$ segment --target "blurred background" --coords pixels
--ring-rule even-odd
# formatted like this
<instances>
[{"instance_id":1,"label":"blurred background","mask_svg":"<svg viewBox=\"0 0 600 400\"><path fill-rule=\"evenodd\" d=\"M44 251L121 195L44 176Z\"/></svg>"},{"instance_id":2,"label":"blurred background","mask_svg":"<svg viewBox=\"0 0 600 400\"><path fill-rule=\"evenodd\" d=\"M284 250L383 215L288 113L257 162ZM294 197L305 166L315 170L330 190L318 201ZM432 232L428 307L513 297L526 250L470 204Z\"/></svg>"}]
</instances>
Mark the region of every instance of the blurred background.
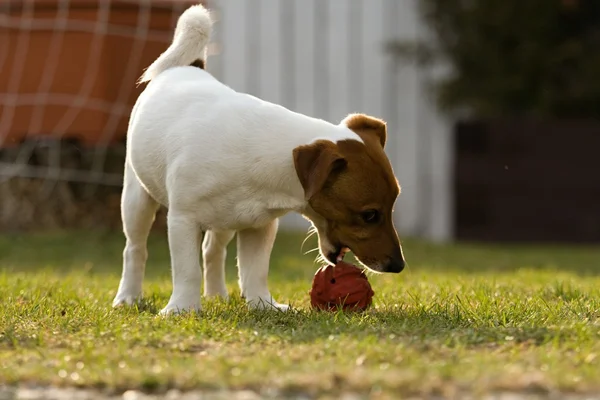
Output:
<instances>
[{"instance_id":1,"label":"blurred background","mask_svg":"<svg viewBox=\"0 0 600 400\"><path fill-rule=\"evenodd\" d=\"M350 112L364 112L387 120L389 129L387 151L403 189L395 210L400 235L440 242L460 241L597 243L600 238L600 5L597 0L506 0L499 2L484 0L215 0L204 2L216 18L207 69L227 85L306 114L337 123ZM5 0L0 2L0 233L65 229L121 230L119 205L127 121L131 108L143 87L135 84L142 71L169 45L178 16L196 1L120 0ZM308 225L300 216L290 215L284 218L280 229L305 230ZM164 211L156 226L164 228Z\"/></svg>"}]
</instances>

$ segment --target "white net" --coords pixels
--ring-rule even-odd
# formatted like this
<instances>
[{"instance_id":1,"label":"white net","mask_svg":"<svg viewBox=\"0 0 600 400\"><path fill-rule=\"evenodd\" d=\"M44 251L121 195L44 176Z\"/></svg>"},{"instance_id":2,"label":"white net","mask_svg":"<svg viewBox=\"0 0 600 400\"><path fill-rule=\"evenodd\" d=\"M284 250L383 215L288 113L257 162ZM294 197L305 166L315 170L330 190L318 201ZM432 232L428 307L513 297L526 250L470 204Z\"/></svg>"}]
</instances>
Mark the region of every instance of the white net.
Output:
<instances>
[{"instance_id":1,"label":"white net","mask_svg":"<svg viewBox=\"0 0 600 400\"><path fill-rule=\"evenodd\" d=\"M188 6L199 1L151 0L17 0L0 1L0 229L9 229L118 224L120 190L124 157L124 141L129 114L132 106L143 87L136 87L136 81L142 72L170 43L177 18Z\"/></svg>"}]
</instances>

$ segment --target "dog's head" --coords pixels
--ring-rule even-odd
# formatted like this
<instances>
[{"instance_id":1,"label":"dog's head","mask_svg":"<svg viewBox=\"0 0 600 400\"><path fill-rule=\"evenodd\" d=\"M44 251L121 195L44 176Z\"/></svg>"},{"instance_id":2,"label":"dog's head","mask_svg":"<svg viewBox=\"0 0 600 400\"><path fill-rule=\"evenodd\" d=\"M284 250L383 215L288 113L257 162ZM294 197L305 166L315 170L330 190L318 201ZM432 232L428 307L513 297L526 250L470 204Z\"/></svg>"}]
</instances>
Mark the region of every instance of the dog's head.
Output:
<instances>
[{"instance_id":1,"label":"dog's head","mask_svg":"<svg viewBox=\"0 0 600 400\"><path fill-rule=\"evenodd\" d=\"M384 150L387 135L385 122L362 114L351 114L341 122L358 135L362 141L350 139L333 142L325 140L318 140L313 143L295 148L293 154L296 171L308 201L308 207L305 213L317 230L321 255L334 264L343 257L345 251L351 250L361 263L371 270L379 272L400 272L404 267L405 262L397 233L393 223L392 211L395 201L400 192L400 188Z\"/></svg>"}]
</instances>

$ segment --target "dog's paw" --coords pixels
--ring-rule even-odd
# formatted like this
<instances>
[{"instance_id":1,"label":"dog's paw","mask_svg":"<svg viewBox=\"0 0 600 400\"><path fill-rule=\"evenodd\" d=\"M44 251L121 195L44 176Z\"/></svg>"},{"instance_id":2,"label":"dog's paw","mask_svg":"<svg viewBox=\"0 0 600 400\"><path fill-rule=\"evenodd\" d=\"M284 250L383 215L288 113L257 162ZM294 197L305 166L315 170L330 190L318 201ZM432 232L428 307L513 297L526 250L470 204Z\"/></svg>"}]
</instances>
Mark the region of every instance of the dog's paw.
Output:
<instances>
[{"instance_id":1,"label":"dog's paw","mask_svg":"<svg viewBox=\"0 0 600 400\"><path fill-rule=\"evenodd\" d=\"M290 305L281 304L277 302L272 298L260 298L248 300L247 303L250 308L256 310L276 310L284 312L290 310Z\"/></svg>"},{"instance_id":2,"label":"dog's paw","mask_svg":"<svg viewBox=\"0 0 600 400\"><path fill-rule=\"evenodd\" d=\"M201 307L200 303L182 304L175 303L169 302L166 307L162 309L159 313L160 317L161 316L175 315L190 312L195 312L197 313L201 311Z\"/></svg>"},{"instance_id":3,"label":"dog's paw","mask_svg":"<svg viewBox=\"0 0 600 400\"><path fill-rule=\"evenodd\" d=\"M141 293L135 293L135 294L123 292L124 293L118 292L114 299L113 298L112 307L115 308L123 306L130 306L136 304L140 301L142 297Z\"/></svg>"},{"instance_id":4,"label":"dog's paw","mask_svg":"<svg viewBox=\"0 0 600 400\"><path fill-rule=\"evenodd\" d=\"M274 307L280 311L282 312L286 312L292 309L291 308L289 305L288 305L277 303L276 303L272 306Z\"/></svg>"}]
</instances>

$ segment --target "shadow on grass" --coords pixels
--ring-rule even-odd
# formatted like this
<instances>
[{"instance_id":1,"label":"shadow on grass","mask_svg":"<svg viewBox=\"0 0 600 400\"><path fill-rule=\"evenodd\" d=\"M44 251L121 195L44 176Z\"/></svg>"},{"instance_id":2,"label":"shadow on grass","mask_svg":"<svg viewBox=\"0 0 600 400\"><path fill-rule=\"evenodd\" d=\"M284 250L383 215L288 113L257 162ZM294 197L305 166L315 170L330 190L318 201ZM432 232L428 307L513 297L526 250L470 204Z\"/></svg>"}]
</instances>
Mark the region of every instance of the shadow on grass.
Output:
<instances>
[{"instance_id":1,"label":"shadow on grass","mask_svg":"<svg viewBox=\"0 0 600 400\"><path fill-rule=\"evenodd\" d=\"M315 315L311 312L307 313L293 314L287 316L252 313L250 318L239 321L239 328L247 330L249 333L256 332L261 336L273 336L289 344L308 343L331 340L341 336L361 340L368 337L375 337L377 341L398 341L411 346L422 346L425 351L429 346L442 345L452 347L460 345L473 346L488 346L506 342L538 346L555 341L573 340L577 333L575 328L551 328L543 326L522 327L506 325L487 325L473 322L462 316L431 312L416 313L406 311L385 310L373 312L360 316L341 313L334 315Z\"/></svg>"},{"instance_id":2,"label":"shadow on grass","mask_svg":"<svg viewBox=\"0 0 600 400\"><path fill-rule=\"evenodd\" d=\"M243 336L261 338L291 345L320 343L344 338L369 346L378 343L398 343L422 351L441 346L453 348L457 346L494 348L504 344L528 346L540 346L550 343L563 343L568 342L581 343L578 339L598 341L600 333L581 332L576 326L545 326L541 324L522 325L518 324L501 324L500 318L475 321L468 314L456 311L398 308L371 310L364 313L338 312L320 312L309 310L297 310L285 313L274 311L247 311L241 300L234 299L234 304L216 306L205 303L203 311L199 314L172 316L172 324L177 327L180 318L206 319L218 325L229 325ZM165 299L156 298L142 302L137 308L129 311L135 313L157 315ZM202 334L202 339L210 339Z\"/></svg>"},{"instance_id":3,"label":"shadow on grass","mask_svg":"<svg viewBox=\"0 0 600 400\"><path fill-rule=\"evenodd\" d=\"M503 321L502 316L493 312L486 315L474 315L455 305L451 306L435 305L429 308L411 306L391 307L380 309L371 309L363 313L347 312L323 312L311 310L297 309L288 312L247 310L241 298L235 297L226 305L214 306L209 302L205 303L204 310L197 318L206 318L216 321L235 321L234 325L237 330L254 336L275 338L285 343L293 344L312 343L334 339L340 336L355 339L357 343L368 337L377 341L399 341L412 346L422 346L426 347L434 345L455 346L459 345L476 346L493 346L506 342L538 346L551 342L573 341L576 337L588 337L590 332L581 332L575 325L556 327L534 322L525 324L521 321ZM600 339L600 333L596 332L593 340Z\"/></svg>"}]
</instances>

